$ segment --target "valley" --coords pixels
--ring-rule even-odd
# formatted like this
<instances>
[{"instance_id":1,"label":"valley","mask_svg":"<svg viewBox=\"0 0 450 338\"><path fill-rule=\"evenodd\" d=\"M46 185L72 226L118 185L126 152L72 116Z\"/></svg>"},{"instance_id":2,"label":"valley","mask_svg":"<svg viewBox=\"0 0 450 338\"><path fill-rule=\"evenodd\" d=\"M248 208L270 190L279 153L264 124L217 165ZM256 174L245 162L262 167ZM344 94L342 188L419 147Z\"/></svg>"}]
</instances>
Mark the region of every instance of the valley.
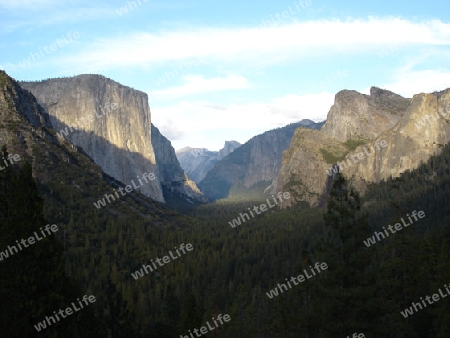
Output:
<instances>
[{"instance_id":1,"label":"valley","mask_svg":"<svg viewBox=\"0 0 450 338\"><path fill-rule=\"evenodd\" d=\"M0 1L0 326L0 337L126 338L131 337L333 338L337 337L450 338L450 96L450 14L441 0L424 3L359 2L305 1L286 3L266 1L257 2L165 1L56 2L52 0Z\"/></svg>"}]
</instances>

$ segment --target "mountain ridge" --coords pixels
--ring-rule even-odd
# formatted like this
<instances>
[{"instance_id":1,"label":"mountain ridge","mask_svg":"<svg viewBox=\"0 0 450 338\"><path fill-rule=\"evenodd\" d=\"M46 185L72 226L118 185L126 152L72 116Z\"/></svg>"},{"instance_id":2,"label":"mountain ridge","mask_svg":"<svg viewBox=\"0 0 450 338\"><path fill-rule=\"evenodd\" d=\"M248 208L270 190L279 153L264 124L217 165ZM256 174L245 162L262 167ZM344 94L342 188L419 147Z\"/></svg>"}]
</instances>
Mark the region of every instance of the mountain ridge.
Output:
<instances>
[{"instance_id":1,"label":"mountain ridge","mask_svg":"<svg viewBox=\"0 0 450 338\"><path fill-rule=\"evenodd\" d=\"M185 147L177 151L176 155L182 167L190 178L191 177L196 184L200 183L206 175L213 167L216 163L228 155L241 145L238 141L225 141L224 147L218 151L210 151L206 148L197 148Z\"/></svg>"},{"instance_id":2,"label":"mountain ridge","mask_svg":"<svg viewBox=\"0 0 450 338\"><path fill-rule=\"evenodd\" d=\"M292 123L286 126L267 131L259 135L253 137L222 160L216 163L213 169L208 172L204 179L200 182L199 187L202 191L209 199L213 200L231 197L234 198L240 198L247 194L259 198L263 197L267 191L274 192L277 190L274 179L278 176L278 171L280 167L282 151L286 149L289 145L293 134L296 128L302 126L304 122L309 128L320 128L324 122L311 124L309 119L303 122ZM270 152L266 151L270 148Z\"/></svg>"},{"instance_id":3,"label":"mountain ridge","mask_svg":"<svg viewBox=\"0 0 450 338\"><path fill-rule=\"evenodd\" d=\"M439 154L440 147L450 141L450 132L449 119L450 90L446 89L438 94L415 94L412 99L406 99L392 92L372 87L370 96L351 91L342 91L336 94L335 103L329 111L327 121L320 131L313 133L300 128L294 134L290 147L283 154L282 167L277 182L279 186L288 187L293 195L297 197L297 201L305 201L314 206L321 205L321 201L326 200L330 181L329 173L333 165L340 163L342 173L346 176L354 178L353 185L359 192L364 193L369 182L378 182L391 176L396 178L404 171L416 168L434 154ZM445 106L448 117L436 113ZM425 119L427 123L418 128L419 122ZM378 147L382 141L386 142L386 147ZM355 125L355 120L364 120L361 124ZM285 205L291 205L295 199L285 202ZM428 123L429 116L435 116L432 122ZM347 101L343 103L343 97L347 97Z\"/></svg>"},{"instance_id":4,"label":"mountain ridge","mask_svg":"<svg viewBox=\"0 0 450 338\"><path fill-rule=\"evenodd\" d=\"M165 202L164 194L162 186L163 182L176 181L183 186L178 192L188 199L205 200L193 182L189 182L182 174L167 180L167 172L162 169L164 165L158 166L158 162L152 142L159 142L160 146L172 148L171 144L160 137L152 138L151 114L147 94L143 92L123 85L101 75L82 74L74 77L50 79L38 82L20 82L21 86L30 91L49 115L52 127L63 137L76 146L82 148L94 161L100 165L105 173L126 184L145 172L151 172L157 175L157 179L141 187L141 193L159 202ZM161 157L159 162L167 162L170 156L174 157L174 153L162 150L157 152ZM168 161L177 163L176 157Z\"/></svg>"}]
</instances>

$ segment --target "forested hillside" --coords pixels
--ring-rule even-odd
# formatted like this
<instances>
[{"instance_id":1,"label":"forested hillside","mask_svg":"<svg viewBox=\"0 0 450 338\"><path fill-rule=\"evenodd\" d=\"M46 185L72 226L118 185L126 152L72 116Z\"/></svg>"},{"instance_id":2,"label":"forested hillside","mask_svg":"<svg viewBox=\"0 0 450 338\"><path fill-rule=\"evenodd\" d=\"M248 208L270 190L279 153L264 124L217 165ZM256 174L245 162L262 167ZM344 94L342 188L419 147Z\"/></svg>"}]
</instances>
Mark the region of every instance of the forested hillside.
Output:
<instances>
[{"instance_id":1,"label":"forested hillside","mask_svg":"<svg viewBox=\"0 0 450 338\"><path fill-rule=\"evenodd\" d=\"M448 337L448 300L443 300L406 319L399 313L421 298L434 293L448 283L450 231L448 198L450 189L450 152L447 146L442 155L431 158L429 162L411 173L407 173L398 179L371 186L371 190L360 201L343 179L337 183L331 193L328 209L309 209L303 205L284 210L270 210L233 228L227 223L260 202L255 201L237 205L220 203L200 207L193 212L188 222L178 223L168 220L157 223L141 218L123 216L116 218L109 212L98 211L86 212L81 204L78 210L74 205L59 216L58 224L65 224L56 235L65 247L66 270L69 275L98 298L94 308L96 313L118 337L126 337L129 331L136 336L175 337L204 323L219 313L231 315L231 321L209 334L236 337L324 337L345 336L354 332L362 332L368 337ZM414 225L370 247L362 242L378 230L414 210L425 210L426 217ZM136 280L131 277L133 272L183 243L193 245L193 251L153 273ZM327 262L329 269L270 300L267 293L292 276L296 276L316 262ZM55 214L55 200L46 198L45 217Z\"/></svg>"},{"instance_id":2,"label":"forested hillside","mask_svg":"<svg viewBox=\"0 0 450 338\"><path fill-rule=\"evenodd\" d=\"M309 208L307 204L296 204L284 210L273 207L237 225L232 221L267 201L256 199L243 202L218 201L213 204L200 206L184 216L136 192L131 193L101 208L94 207L93 202L124 185L106 174L80 150L55 137L55 133L45 123L45 116L30 95L5 76L2 89L4 124L0 130L11 146L11 153L22 153L24 159L0 171L0 215L1 239L0 286L3 302L0 332L12 337L32 336L38 333L32 326L84 294L96 296L96 302L78 314L45 329L40 335L52 337L65 336L83 337L91 335L114 337L178 337L220 315L228 314L232 320L210 332L210 336L249 337L336 337L361 332L368 337L448 337L450 329L448 318L449 302L444 299L404 318L402 311L440 289L449 281L450 210L450 151L448 146L416 170L404 173L401 177L370 185L364 198L352 191L351 179L336 175L324 208ZM42 242L9 257L7 248L47 224L55 224L59 230ZM424 213L425 217L387 238L366 245L367 239L415 211ZM160 258L190 243L193 250L136 279L136 272ZM311 272L316 263L323 263L328 267L299 285L280 287L292 277Z\"/></svg>"}]
</instances>

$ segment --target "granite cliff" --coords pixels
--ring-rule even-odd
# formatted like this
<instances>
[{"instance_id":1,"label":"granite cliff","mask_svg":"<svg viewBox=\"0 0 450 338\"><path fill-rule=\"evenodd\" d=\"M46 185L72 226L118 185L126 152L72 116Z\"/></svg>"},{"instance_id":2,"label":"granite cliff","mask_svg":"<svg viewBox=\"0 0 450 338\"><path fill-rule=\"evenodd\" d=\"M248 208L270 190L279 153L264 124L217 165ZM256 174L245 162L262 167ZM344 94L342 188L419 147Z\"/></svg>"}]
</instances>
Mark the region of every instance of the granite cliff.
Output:
<instances>
[{"instance_id":1,"label":"granite cliff","mask_svg":"<svg viewBox=\"0 0 450 338\"><path fill-rule=\"evenodd\" d=\"M51 139L51 135L46 130L51 127L49 116L39 104L33 95L20 87L18 83L7 75L4 71L0 71L0 146L6 145L9 153L19 155L22 163L27 160L34 165L36 165L34 152L40 143L43 143L45 139ZM29 144L28 140L32 141Z\"/></svg>"},{"instance_id":2,"label":"granite cliff","mask_svg":"<svg viewBox=\"0 0 450 338\"><path fill-rule=\"evenodd\" d=\"M41 193L44 198L44 210L46 217L55 223L62 222L67 224L75 212L105 212L119 216L134 214L149 218L157 224L161 222L160 217L155 214L165 217L174 213L161 204L134 191L120 199L126 203L115 201L99 211L92 205L106 193L113 194L113 188L126 187L123 183L104 173L99 165L94 162L81 148L77 147L58 136L52 128L51 117L30 92L22 88L18 82L8 76L4 71L0 71L0 146L6 145L9 154L16 154L20 156L20 160L14 164L21 167L28 161L32 166L32 172ZM68 233L72 233L74 229L68 226Z\"/></svg>"},{"instance_id":3,"label":"granite cliff","mask_svg":"<svg viewBox=\"0 0 450 338\"><path fill-rule=\"evenodd\" d=\"M340 91L335 97L335 101L328 114L326 122L320 131L340 142L346 142L347 140L362 139L370 140L376 138L381 132L394 126L399 120L409 104L409 99L404 98L392 92L374 87L370 88L370 95L361 94L355 91L347 90Z\"/></svg>"},{"instance_id":4,"label":"granite cliff","mask_svg":"<svg viewBox=\"0 0 450 338\"><path fill-rule=\"evenodd\" d=\"M219 151L217 155L217 160L220 161L231 153L241 145L239 142L235 141L225 141L224 147L220 150Z\"/></svg>"},{"instance_id":5,"label":"granite cliff","mask_svg":"<svg viewBox=\"0 0 450 338\"><path fill-rule=\"evenodd\" d=\"M421 161L425 161L433 154L440 153L440 147L450 141L450 127L448 123L450 114L450 90L431 94L418 94L409 100L391 92L377 88L371 88L370 96L351 91L341 91L336 95L335 103L330 109L327 121L320 131L313 131L300 128L296 130L289 148L283 154L281 169L277 181L279 185L290 191L299 200L305 201L314 206L321 205L328 191L333 174L338 170L349 178L353 176L353 186L363 194L368 182L378 182L391 176L397 177L406 170L417 168ZM294 198L284 204L292 204Z\"/></svg>"},{"instance_id":6,"label":"granite cliff","mask_svg":"<svg viewBox=\"0 0 450 338\"><path fill-rule=\"evenodd\" d=\"M162 185L176 180L174 174L176 170L170 171L167 165L158 166L158 161L152 141L158 142L158 146L171 147L170 143L165 142L161 137L152 138L151 117L147 94L137 90L124 86L108 78L98 75L81 75L70 78L51 79L38 82L21 82L20 85L31 92L45 109L49 116L52 128L74 145L81 148L99 165L105 173L126 184L144 173L154 173L157 179L140 187L141 193L157 201L165 202ZM178 182L187 193L186 197L191 198L195 195L195 184L185 179L184 174L178 176ZM161 157L162 163L177 162L175 155L166 149L157 152ZM198 198L203 198L198 191ZM169 160L171 156L175 157Z\"/></svg>"},{"instance_id":7,"label":"granite cliff","mask_svg":"<svg viewBox=\"0 0 450 338\"><path fill-rule=\"evenodd\" d=\"M31 92L46 110L50 116L52 127L74 145L82 148L102 169L106 173L122 182L127 184L144 173L157 173L155 156L151 140L150 113L147 94L130 88L99 75L80 75L72 78L51 79L39 82L21 82L20 85ZM164 201L161 185L157 179L142 186L141 190L143 194L160 202Z\"/></svg>"},{"instance_id":8,"label":"granite cliff","mask_svg":"<svg viewBox=\"0 0 450 338\"><path fill-rule=\"evenodd\" d=\"M161 134L158 128L156 128L152 123L151 139L155 154L158 173L165 197L169 191L171 194L177 194L186 198L191 202L206 203L207 201L196 185L183 170L172 146L170 141Z\"/></svg>"},{"instance_id":9,"label":"granite cliff","mask_svg":"<svg viewBox=\"0 0 450 338\"><path fill-rule=\"evenodd\" d=\"M376 144L385 141L387 146L379 151L375 151L372 156L366 156L353 166L349 167L347 171L347 175L355 175L365 181L377 182L390 176L397 177L401 173L418 167L421 162L426 162L431 155L440 153L442 146L450 141L450 88L438 93L428 94L423 93L414 95L409 106L400 121L392 128L384 131L371 143ZM354 152L362 151L361 147L357 147Z\"/></svg>"},{"instance_id":10,"label":"granite cliff","mask_svg":"<svg viewBox=\"0 0 450 338\"><path fill-rule=\"evenodd\" d=\"M303 121L269 131L254 137L238 148L220 161L215 164L214 168L209 171L204 179L200 182L199 187L205 195L212 200L223 198L260 198L277 190L276 181L281 164L281 160L282 152L289 147L295 129L301 126L305 125L309 128L319 129L324 123L315 123L309 120L303 120Z\"/></svg>"},{"instance_id":11,"label":"granite cliff","mask_svg":"<svg viewBox=\"0 0 450 338\"><path fill-rule=\"evenodd\" d=\"M177 157L182 167L190 178L196 183L200 183L209 171L213 168L216 163L224 158L240 146L241 144L236 141L225 141L225 145L219 152L215 151L210 151L205 148L196 148L186 147L181 149L176 152Z\"/></svg>"}]
</instances>

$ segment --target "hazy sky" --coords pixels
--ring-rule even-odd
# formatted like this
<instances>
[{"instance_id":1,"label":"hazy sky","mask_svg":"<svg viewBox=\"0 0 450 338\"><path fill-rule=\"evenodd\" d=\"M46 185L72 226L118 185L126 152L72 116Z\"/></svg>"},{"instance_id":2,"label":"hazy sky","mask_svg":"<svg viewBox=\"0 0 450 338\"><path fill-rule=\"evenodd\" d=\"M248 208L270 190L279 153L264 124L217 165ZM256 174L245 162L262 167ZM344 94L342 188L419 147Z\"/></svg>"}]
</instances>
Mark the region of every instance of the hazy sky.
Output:
<instances>
[{"instance_id":1,"label":"hazy sky","mask_svg":"<svg viewBox=\"0 0 450 338\"><path fill-rule=\"evenodd\" d=\"M316 121L324 120L337 92L343 89L353 89L367 94L371 85L388 89L408 97L420 92L429 92L450 87L450 5L449 1L370 1L285 1L224 1L202 0L126 1L0 0L0 67L17 80L36 80L89 73L101 74L123 84L148 93L153 122L177 149L188 146L218 150L226 140L236 140L243 143L256 134L306 118Z\"/></svg>"}]
</instances>

